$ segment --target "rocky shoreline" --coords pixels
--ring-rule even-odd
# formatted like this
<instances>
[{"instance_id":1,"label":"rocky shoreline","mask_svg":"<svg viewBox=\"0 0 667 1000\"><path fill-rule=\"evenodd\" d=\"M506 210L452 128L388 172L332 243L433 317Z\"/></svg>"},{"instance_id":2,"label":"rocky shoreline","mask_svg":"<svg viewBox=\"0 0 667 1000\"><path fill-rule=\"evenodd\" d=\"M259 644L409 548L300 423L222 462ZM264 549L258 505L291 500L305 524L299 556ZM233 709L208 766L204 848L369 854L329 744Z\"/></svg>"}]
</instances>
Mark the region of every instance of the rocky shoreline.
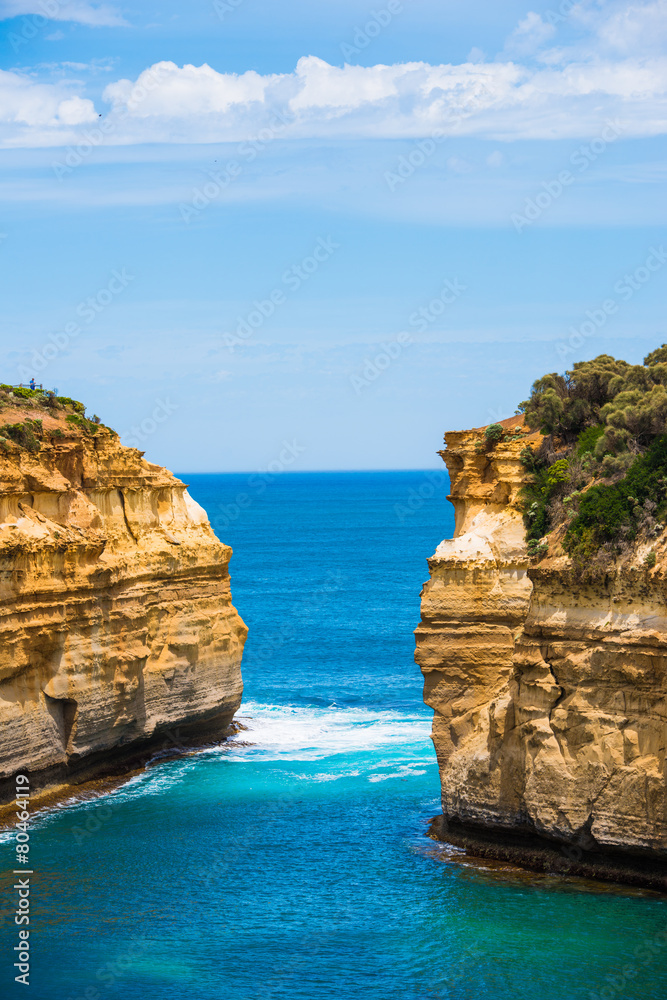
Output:
<instances>
[{"instance_id":1,"label":"rocky shoreline","mask_svg":"<svg viewBox=\"0 0 667 1000\"><path fill-rule=\"evenodd\" d=\"M601 882L620 883L667 894L667 861L655 859L651 854L632 857L625 852L603 851L585 851L575 846L548 841L535 835L503 832L488 828L445 823L444 815L440 814L432 818L427 834L431 839L463 850L467 857L508 863L518 868L550 875L573 876Z\"/></svg>"}]
</instances>

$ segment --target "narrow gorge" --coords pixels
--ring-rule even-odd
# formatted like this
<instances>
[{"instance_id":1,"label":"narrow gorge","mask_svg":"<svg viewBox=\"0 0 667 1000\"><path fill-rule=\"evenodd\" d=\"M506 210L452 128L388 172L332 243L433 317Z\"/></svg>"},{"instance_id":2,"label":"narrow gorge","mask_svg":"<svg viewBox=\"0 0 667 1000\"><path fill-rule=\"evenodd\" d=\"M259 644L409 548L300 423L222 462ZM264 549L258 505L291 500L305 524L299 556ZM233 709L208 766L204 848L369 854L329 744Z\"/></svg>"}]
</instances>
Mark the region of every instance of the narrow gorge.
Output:
<instances>
[{"instance_id":1,"label":"narrow gorge","mask_svg":"<svg viewBox=\"0 0 667 1000\"><path fill-rule=\"evenodd\" d=\"M665 753L667 726L667 675L666 534L648 541L637 540L631 552L597 572L583 573L563 549L563 528L554 530L528 555L521 488L532 480L525 463L526 447L537 450L543 438L519 416L503 421L493 442L483 428L446 434L443 458L449 470L456 523L454 538L442 541L429 561L430 578L423 588L421 624L416 631L416 659L425 677L424 699L434 710L433 735L441 777L442 813L432 824L432 835L480 857L511 860L538 869L622 880L665 890L667 870L667 799L665 793Z\"/></svg>"},{"instance_id":2,"label":"narrow gorge","mask_svg":"<svg viewBox=\"0 0 667 1000\"><path fill-rule=\"evenodd\" d=\"M159 746L180 747L226 732L242 699L241 658L247 630L231 602L229 567L231 549L216 539L204 510L189 496L186 486L165 469L144 460L140 451L122 446L116 432L85 418L82 404L35 393L17 397L5 386L0 392L0 687L0 790L3 802L13 797L12 777L20 770L29 774L32 789L77 782Z\"/></svg>"}]
</instances>

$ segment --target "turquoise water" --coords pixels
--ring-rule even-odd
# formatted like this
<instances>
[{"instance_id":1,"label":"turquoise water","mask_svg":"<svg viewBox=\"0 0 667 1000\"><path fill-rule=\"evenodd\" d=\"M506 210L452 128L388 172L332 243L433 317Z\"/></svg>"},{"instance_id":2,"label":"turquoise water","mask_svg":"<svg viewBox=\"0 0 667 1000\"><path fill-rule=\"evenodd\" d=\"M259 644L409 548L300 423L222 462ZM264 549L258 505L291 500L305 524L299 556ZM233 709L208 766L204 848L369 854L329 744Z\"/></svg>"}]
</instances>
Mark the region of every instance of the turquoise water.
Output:
<instances>
[{"instance_id":1,"label":"turquoise water","mask_svg":"<svg viewBox=\"0 0 667 1000\"><path fill-rule=\"evenodd\" d=\"M192 493L207 509L221 537L234 546L232 577L234 601L251 630L244 661L246 692L241 718L246 728L233 743L186 758L164 760L98 801L73 804L35 822L31 838L33 867L31 995L42 1000L242 1000L347 998L437 1000L572 1000L602 996L642 1000L667 997L667 906L664 899L561 880L465 868L424 835L428 819L438 811L438 776L429 736L431 712L421 702L421 677L413 662L413 630L419 619L419 590L427 574L426 557L453 527L444 476L432 483L424 473L283 475L267 482L242 476L188 476ZM13 983L13 876L5 874L0 950L0 996L24 996L26 987ZM9 843L0 843L3 872L14 868Z\"/></svg>"}]
</instances>

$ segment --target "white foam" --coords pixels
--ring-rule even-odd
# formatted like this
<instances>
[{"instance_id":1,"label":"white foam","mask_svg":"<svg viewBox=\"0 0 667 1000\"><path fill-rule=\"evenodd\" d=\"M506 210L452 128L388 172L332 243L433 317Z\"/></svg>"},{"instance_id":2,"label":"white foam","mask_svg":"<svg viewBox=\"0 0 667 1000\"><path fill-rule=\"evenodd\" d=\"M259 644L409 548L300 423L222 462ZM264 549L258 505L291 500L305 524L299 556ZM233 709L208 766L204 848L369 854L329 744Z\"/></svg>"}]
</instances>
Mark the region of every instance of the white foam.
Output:
<instances>
[{"instance_id":1,"label":"white foam","mask_svg":"<svg viewBox=\"0 0 667 1000\"><path fill-rule=\"evenodd\" d=\"M296 774L292 776L298 780L320 782L336 781L345 778L359 777L361 773L361 770L345 771L334 773L324 772L309 774Z\"/></svg>"},{"instance_id":2,"label":"white foam","mask_svg":"<svg viewBox=\"0 0 667 1000\"><path fill-rule=\"evenodd\" d=\"M231 753L225 758L243 761L250 756L270 760L320 760L334 755L391 748L393 758L389 764L395 766L397 749L423 748L421 763L433 763L433 752L430 740L431 720L426 716L410 716L392 711L378 712L357 708L340 708L334 705L324 709L309 707L279 706L250 702L245 704L237 720L247 727L242 739L254 745L244 747L231 745Z\"/></svg>"},{"instance_id":3,"label":"white foam","mask_svg":"<svg viewBox=\"0 0 667 1000\"><path fill-rule=\"evenodd\" d=\"M407 764L400 767L396 770L389 773L384 774L376 772L368 776L369 782L378 782L394 778L406 778L415 775L422 775L428 772L425 768L420 768L414 764ZM377 768L377 763L374 768Z\"/></svg>"},{"instance_id":4,"label":"white foam","mask_svg":"<svg viewBox=\"0 0 667 1000\"><path fill-rule=\"evenodd\" d=\"M47 823L59 813L94 813L97 807L108 805L114 810L124 802L159 794L179 783L204 759L218 758L222 762L253 764L262 762L317 761L349 754L371 754L376 750L382 750L382 759L355 760L352 768L294 775L297 779L324 782L370 774L368 781L382 781L394 777L426 773L425 765L433 766L435 758L430 739L431 721L428 716L408 715L390 711L378 712L357 708L342 708L333 704L327 708L275 705L247 701L237 718L246 728L237 738L213 747L203 748L195 754L151 767L125 782L119 787L94 798L73 797L58 805L39 810L33 817L33 822ZM11 829L0 833L0 844L12 842L16 833ZM387 768L391 773L378 774L380 768Z\"/></svg>"}]
</instances>

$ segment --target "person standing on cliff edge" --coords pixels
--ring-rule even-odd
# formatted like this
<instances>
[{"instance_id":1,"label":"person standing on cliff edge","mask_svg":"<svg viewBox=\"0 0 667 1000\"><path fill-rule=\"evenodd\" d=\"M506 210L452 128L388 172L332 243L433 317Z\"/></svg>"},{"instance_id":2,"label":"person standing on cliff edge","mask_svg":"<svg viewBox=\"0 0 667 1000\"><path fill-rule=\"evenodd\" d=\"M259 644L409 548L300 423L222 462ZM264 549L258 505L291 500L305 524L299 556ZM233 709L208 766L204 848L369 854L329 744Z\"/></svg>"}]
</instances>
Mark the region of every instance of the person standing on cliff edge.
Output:
<instances>
[{"instance_id":1,"label":"person standing on cliff edge","mask_svg":"<svg viewBox=\"0 0 667 1000\"><path fill-rule=\"evenodd\" d=\"M31 390L35 390L36 386L36 382L33 376L30 381L29 386Z\"/></svg>"}]
</instances>

